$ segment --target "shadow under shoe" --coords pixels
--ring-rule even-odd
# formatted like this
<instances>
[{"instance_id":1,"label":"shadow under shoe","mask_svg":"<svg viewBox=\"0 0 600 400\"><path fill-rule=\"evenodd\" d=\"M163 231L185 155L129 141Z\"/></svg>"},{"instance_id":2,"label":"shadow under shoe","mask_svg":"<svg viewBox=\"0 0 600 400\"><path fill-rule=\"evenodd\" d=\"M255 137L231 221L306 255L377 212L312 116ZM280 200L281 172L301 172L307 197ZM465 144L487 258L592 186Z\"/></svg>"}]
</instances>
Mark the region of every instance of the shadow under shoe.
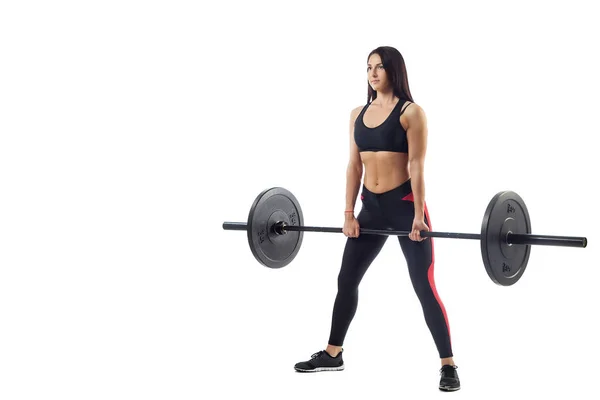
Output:
<instances>
[{"instance_id":1,"label":"shadow under shoe","mask_svg":"<svg viewBox=\"0 0 600 400\"><path fill-rule=\"evenodd\" d=\"M440 375L441 375L440 379L439 388L442 391L455 391L460 389L460 381L456 369L459 367L450 365L444 365L440 370Z\"/></svg>"},{"instance_id":2,"label":"shadow under shoe","mask_svg":"<svg viewBox=\"0 0 600 400\"><path fill-rule=\"evenodd\" d=\"M339 371L344 370L344 364L342 356L342 350L335 358L328 354L324 349L311 355L311 360L300 362L294 365L294 369L298 372L310 372L333 371Z\"/></svg>"}]
</instances>

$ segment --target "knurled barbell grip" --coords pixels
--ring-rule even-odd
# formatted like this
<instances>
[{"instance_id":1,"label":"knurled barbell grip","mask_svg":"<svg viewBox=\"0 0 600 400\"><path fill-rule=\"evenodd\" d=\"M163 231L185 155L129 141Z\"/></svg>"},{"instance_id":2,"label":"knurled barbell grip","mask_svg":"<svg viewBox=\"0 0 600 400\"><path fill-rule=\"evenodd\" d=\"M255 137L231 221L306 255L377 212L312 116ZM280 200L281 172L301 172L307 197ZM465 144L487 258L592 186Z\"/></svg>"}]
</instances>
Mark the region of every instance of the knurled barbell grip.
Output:
<instances>
[{"instance_id":1,"label":"knurled barbell grip","mask_svg":"<svg viewBox=\"0 0 600 400\"><path fill-rule=\"evenodd\" d=\"M284 233L286 231L320 232L341 233L343 232L342 228L336 227L299 226L289 225L281 222L276 224L275 231ZM445 238L468 239L480 240L480 234L459 233L447 232L441 232L421 231L421 237L434 237ZM360 228L360 234L371 234L395 236L407 236L411 233L407 231L387 230L383 230L364 228Z\"/></svg>"}]
</instances>

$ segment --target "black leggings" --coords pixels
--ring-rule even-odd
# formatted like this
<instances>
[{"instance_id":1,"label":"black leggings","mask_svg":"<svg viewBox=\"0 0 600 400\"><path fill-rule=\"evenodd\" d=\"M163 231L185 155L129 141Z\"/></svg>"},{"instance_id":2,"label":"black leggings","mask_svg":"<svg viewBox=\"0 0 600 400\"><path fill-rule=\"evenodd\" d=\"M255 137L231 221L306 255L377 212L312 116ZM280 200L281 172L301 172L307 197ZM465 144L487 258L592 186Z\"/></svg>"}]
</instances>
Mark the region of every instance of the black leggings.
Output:
<instances>
[{"instance_id":1,"label":"black leggings","mask_svg":"<svg viewBox=\"0 0 600 400\"><path fill-rule=\"evenodd\" d=\"M433 238L428 238L420 242L413 241L406 236L397 236L407 264L412 284L421 304L426 322L435 342L440 358L453 357L452 353L449 324L444 306L435 288L434 275L434 247ZM389 236L362 234L357 238L348 238L344 250L341 267L338 277L338 291L334 304L329 345L342 346L350 324L357 310L358 296L358 287L366 271L379 253ZM398 187L384 193L378 194L371 192L363 185L361 194L362 208L357 218L361 228L386 229L411 231L414 217L414 205L410 179ZM432 231L427 208L425 204L425 222Z\"/></svg>"}]
</instances>

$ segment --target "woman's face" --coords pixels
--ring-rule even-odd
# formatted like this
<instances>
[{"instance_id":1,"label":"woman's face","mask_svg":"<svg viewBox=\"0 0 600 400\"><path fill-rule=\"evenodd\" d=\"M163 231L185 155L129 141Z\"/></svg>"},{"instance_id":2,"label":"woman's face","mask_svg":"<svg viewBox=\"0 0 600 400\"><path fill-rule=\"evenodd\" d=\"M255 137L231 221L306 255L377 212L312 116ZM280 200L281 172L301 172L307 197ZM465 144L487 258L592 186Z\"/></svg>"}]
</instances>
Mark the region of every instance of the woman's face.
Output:
<instances>
[{"instance_id":1,"label":"woman's face","mask_svg":"<svg viewBox=\"0 0 600 400\"><path fill-rule=\"evenodd\" d=\"M374 91L380 91L388 87L389 83L386 72L383 67L381 59L378 54L374 54L369 57L367 68L368 76L368 81Z\"/></svg>"}]
</instances>

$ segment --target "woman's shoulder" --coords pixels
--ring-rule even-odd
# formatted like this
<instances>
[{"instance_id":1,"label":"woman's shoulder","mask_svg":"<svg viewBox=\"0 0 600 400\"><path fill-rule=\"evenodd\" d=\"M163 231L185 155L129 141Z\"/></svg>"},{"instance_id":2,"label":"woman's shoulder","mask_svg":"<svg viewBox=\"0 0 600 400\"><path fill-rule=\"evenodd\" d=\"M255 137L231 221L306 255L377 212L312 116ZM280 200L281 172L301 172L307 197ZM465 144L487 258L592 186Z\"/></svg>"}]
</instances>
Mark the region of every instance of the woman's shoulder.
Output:
<instances>
[{"instance_id":1,"label":"woman's shoulder","mask_svg":"<svg viewBox=\"0 0 600 400\"><path fill-rule=\"evenodd\" d=\"M352 123L354 123L360 114L360 113L366 105L364 103L362 106L358 106L353 108L350 112L350 119Z\"/></svg>"},{"instance_id":2,"label":"woman's shoulder","mask_svg":"<svg viewBox=\"0 0 600 400\"><path fill-rule=\"evenodd\" d=\"M408 100L406 100L403 105L402 104L401 111L402 115L407 117L410 118L420 118L425 116L425 112L423 108L418 104L412 101Z\"/></svg>"},{"instance_id":3,"label":"woman's shoulder","mask_svg":"<svg viewBox=\"0 0 600 400\"><path fill-rule=\"evenodd\" d=\"M357 107L352 108L351 112L351 116L354 121L366 106L366 104L362 104L364 105L355 106Z\"/></svg>"}]
</instances>

